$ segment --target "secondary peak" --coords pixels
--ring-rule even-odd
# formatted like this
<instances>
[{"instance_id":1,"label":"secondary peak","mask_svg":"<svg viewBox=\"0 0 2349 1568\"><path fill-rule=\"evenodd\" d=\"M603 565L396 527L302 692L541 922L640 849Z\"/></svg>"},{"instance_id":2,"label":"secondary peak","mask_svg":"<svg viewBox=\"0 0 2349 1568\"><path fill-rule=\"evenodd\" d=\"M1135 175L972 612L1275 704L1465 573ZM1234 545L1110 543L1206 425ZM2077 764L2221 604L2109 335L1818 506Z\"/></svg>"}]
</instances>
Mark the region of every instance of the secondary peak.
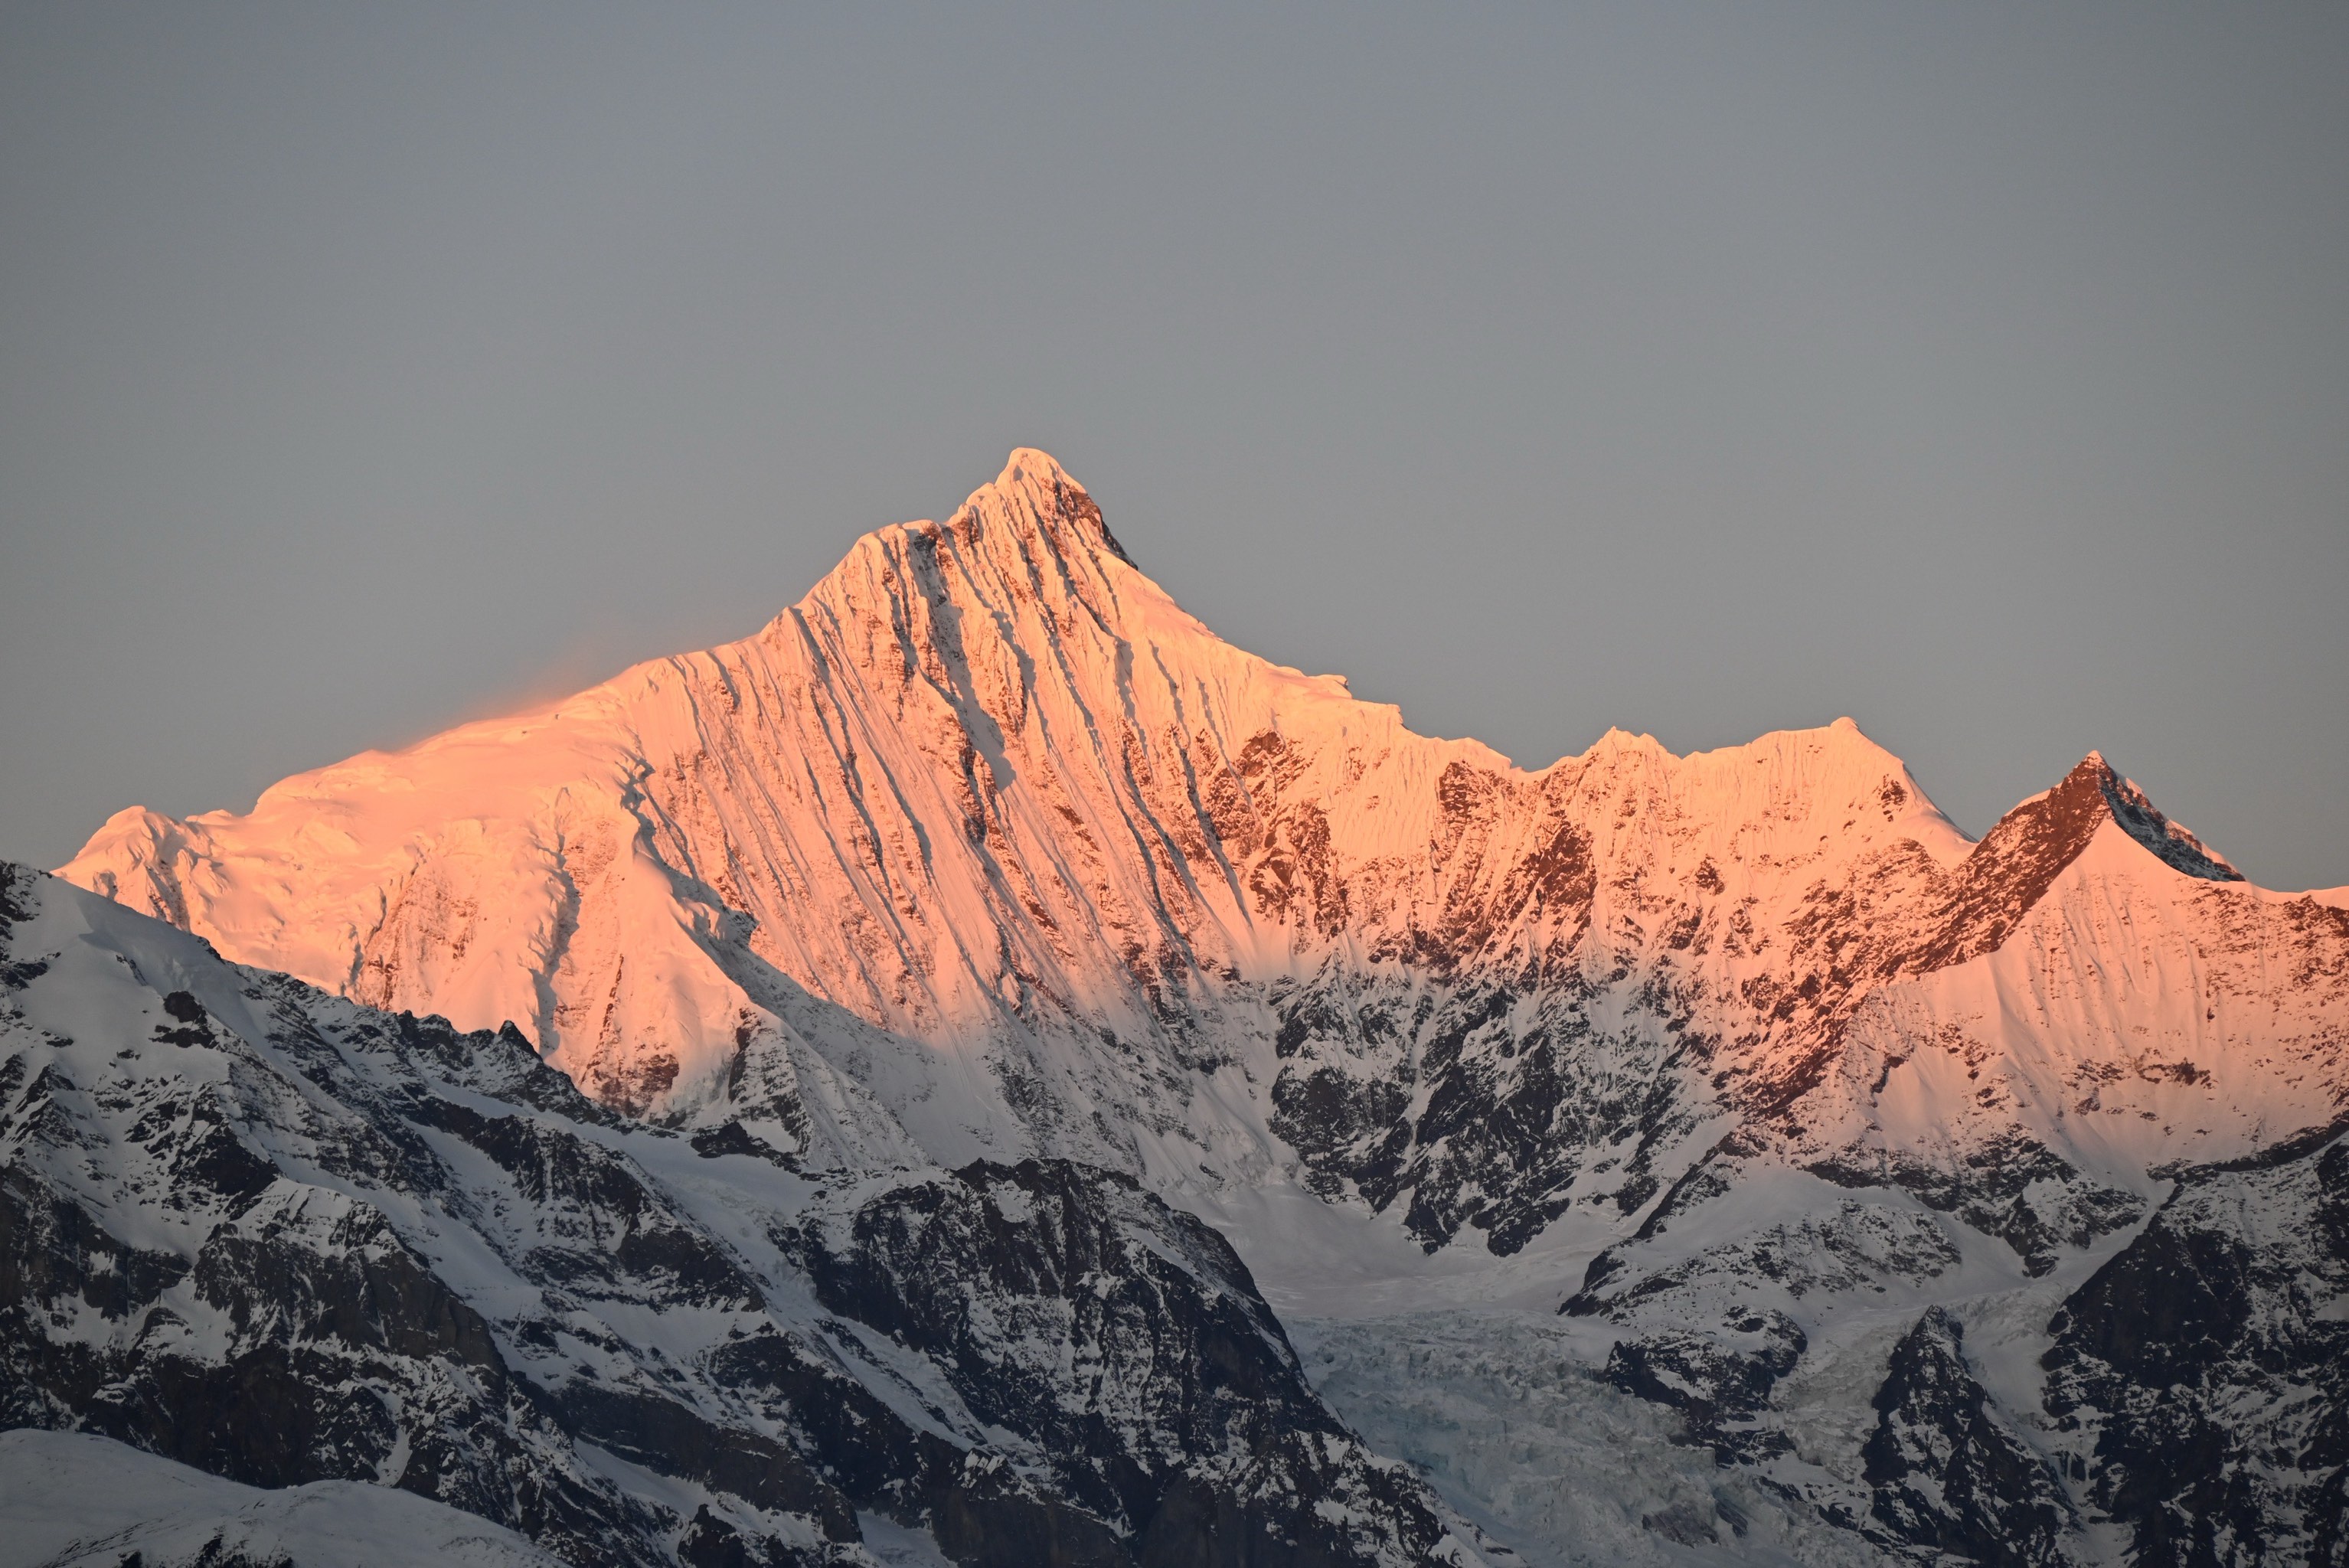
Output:
<instances>
[{"instance_id":1,"label":"secondary peak","mask_svg":"<svg viewBox=\"0 0 2349 1568\"><path fill-rule=\"evenodd\" d=\"M2075 772L2094 774L2114 820L2128 834L2164 862L2184 874L2211 881L2236 882L2246 880L2232 864L2183 825L2166 817L2136 782L2119 774L2098 752L2092 751Z\"/></svg>"}]
</instances>

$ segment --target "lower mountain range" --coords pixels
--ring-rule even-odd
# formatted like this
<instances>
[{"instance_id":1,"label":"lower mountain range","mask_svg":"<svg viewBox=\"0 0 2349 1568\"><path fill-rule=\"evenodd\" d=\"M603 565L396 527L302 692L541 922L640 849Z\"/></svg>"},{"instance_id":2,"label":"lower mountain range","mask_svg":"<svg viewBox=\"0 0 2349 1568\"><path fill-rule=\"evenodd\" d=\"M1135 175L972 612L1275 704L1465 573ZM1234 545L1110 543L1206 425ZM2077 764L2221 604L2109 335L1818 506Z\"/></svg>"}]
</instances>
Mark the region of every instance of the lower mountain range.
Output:
<instances>
[{"instance_id":1,"label":"lower mountain range","mask_svg":"<svg viewBox=\"0 0 2349 1568\"><path fill-rule=\"evenodd\" d=\"M559 704L281 781L246 814L119 812L59 872L0 872L0 1493L36 1499L0 1560L119 1564L381 1562L1320 1565L1617 1563L2349 1564L2349 894L2257 889L2095 754L1971 841L1850 721L1685 758L1623 732L1537 772L1219 642L1130 562L1089 496L1047 455L1025 449L951 518L871 533L802 601L744 642L643 665Z\"/></svg>"}]
</instances>

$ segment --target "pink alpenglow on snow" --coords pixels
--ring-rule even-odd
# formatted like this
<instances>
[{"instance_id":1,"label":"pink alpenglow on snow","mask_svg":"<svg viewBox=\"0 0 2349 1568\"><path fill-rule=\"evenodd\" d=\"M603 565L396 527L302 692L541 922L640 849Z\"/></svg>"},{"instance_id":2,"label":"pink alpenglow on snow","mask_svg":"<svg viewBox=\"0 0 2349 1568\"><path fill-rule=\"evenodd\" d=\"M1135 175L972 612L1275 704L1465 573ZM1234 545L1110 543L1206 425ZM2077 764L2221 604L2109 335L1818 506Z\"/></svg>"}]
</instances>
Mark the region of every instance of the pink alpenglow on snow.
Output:
<instances>
[{"instance_id":1,"label":"pink alpenglow on snow","mask_svg":"<svg viewBox=\"0 0 2349 1568\"><path fill-rule=\"evenodd\" d=\"M562 703L285 779L246 815L118 813L61 874L205 937L233 960L284 970L367 1004L522 1029L591 1096L677 1124L733 1117L813 1167L1053 1152L1203 1194L1286 1182L1398 1214L1424 1246L1475 1233L1503 1253L1599 1198L1634 1212L1734 1127L1806 1163L1958 1158L1981 1140L2024 1136L2109 1186L2143 1189L2148 1167L2230 1157L2339 1116L2349 1084L2349 917L2339 898L2255 889L2095 755L1971 843L1851 720L1684 758L1624 731L1537 772L1475 743L1416 736L1394 710L1222 643L1129 561L1088 494L1047 454L1025 449L948 520L877 530L797 604L745 641L646 664ZM1661 1106L1643 1131L1621 1088L1635 1080ZM1566 1132L1560 1106L1615 1106Z\"/></svg>"}]
</instances>

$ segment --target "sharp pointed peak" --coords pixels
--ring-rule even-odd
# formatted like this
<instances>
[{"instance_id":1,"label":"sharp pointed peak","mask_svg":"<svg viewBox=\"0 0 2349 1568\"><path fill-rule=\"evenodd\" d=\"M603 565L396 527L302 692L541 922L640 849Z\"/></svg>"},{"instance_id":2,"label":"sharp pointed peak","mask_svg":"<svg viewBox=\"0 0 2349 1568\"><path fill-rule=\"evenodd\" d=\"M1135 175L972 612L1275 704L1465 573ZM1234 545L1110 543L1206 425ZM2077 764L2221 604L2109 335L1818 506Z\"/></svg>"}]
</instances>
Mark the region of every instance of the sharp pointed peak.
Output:
<instances>
[{"instance_id":1,"label":"sharp pointed peak","mask_svg":"<svg viewBox=\"0 0 2349 1568\"><path fill-rule=\"evenodd\" d=\"M1118 622L1133 596L1164 595L1136 570L1084 487L1050 453L1030 446L1013 449L997 477L976 490L945 521L921 520L876 528L856 539L840 562L797 603L771 621L760 635L792 640L808 613L882 614L894 602L947 592L939 573L992 585L984 592L1085 604L1089 615L1105 624Z\"/></svg>"},{"instance_id":2,"label":"sharp pointed peak","mask_svg":"<svg viewBox=\"0 0 2349 1568\"><path fill-rule=\"evenodd\" d=\"M2070 854L2086 846L2085 835L2097 821L2107 819L2155 857L2180 873L2209 881L2238 882L2245 880L2238 870L2184 826L2167 818L2136 782L2120 773L2100 750L2091 750L2054 788L2021 803L2002 819L2000 827L2035 821L2067 821L2081 825L2070 835L2076 840Z\"/></svg>"},{"instance_id":3,"label":"sharp pointed peak","mask_svg":"<svg viewBox=\"0 0 2349 1568\"><path fill-rule=\"evenodd\" d=\"M973 491L945 527L970 539L984 533L990 523L1005 525L1022 537L1037 539L1056 554L1096 556L1102 552L1130 566L1131 559L1107 527L1099 508L1083 486L1050 454L1038 448L1022 447L1012 449L997 479Z\"/></svg>"}]
</instances>

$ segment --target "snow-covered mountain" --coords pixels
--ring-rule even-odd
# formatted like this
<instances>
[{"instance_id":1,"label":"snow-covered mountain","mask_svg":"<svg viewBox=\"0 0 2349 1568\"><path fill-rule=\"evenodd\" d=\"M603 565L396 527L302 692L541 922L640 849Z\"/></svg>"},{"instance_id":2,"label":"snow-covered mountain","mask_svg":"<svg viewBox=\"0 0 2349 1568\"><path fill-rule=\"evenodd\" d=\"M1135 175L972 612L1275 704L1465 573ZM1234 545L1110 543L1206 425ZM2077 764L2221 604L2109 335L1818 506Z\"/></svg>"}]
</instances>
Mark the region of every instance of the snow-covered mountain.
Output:
<instances>
[{"instance_id":1,"label":"snow-covered mountain","mask_svg":"<svg viewBox=\"0 0 2349 1568\"><path fill-rule=\"evenodd\" d=\"M1683 758L1626 733L1532 773L1475 743L1417 737L1388 708L1222 644L1131 563L1086 493L1046 455L1025 449L948 521L874 532L803 601L745 642L645 665L559 705L285 780L245 815L119 813L61 875L356 1006L445 1016L509 1055L525 1039L647 1148L666 1130L726 1147L837 1195L918 1169L1081 1170L1084 1186L1126 1180L1227 1235L1342 1417L1426 1470L1454 1505L1531 1561L1785 1553L1813 1562L1946 1551L1990 1561L2196 1561L2175 1489L2149 1478L2136 1363L2078 1326L2112 1318L2110 1275L2187 1221L2251 1259L2281 1247L2276 1216L2209 1194L2323 1181L2349 1103L2349 912L2339 896L2258 890L2095 755L1971 843L1848 721ZM2292 1449L2214 1386L2201 1408L2238 1553L2340 1551L2341 1456L2313 1438ZM2272 1328L2288 1297L2300 1351L2243 1351L2323 1432L2349 1418L2311 1356L2338 1324L2340 1237L2288 1267L2325 1288L2241 1284L2242 1310ZM873 1299L912 1299L922 1272L880 1264Z\"/></svg>"}]
</instances>

